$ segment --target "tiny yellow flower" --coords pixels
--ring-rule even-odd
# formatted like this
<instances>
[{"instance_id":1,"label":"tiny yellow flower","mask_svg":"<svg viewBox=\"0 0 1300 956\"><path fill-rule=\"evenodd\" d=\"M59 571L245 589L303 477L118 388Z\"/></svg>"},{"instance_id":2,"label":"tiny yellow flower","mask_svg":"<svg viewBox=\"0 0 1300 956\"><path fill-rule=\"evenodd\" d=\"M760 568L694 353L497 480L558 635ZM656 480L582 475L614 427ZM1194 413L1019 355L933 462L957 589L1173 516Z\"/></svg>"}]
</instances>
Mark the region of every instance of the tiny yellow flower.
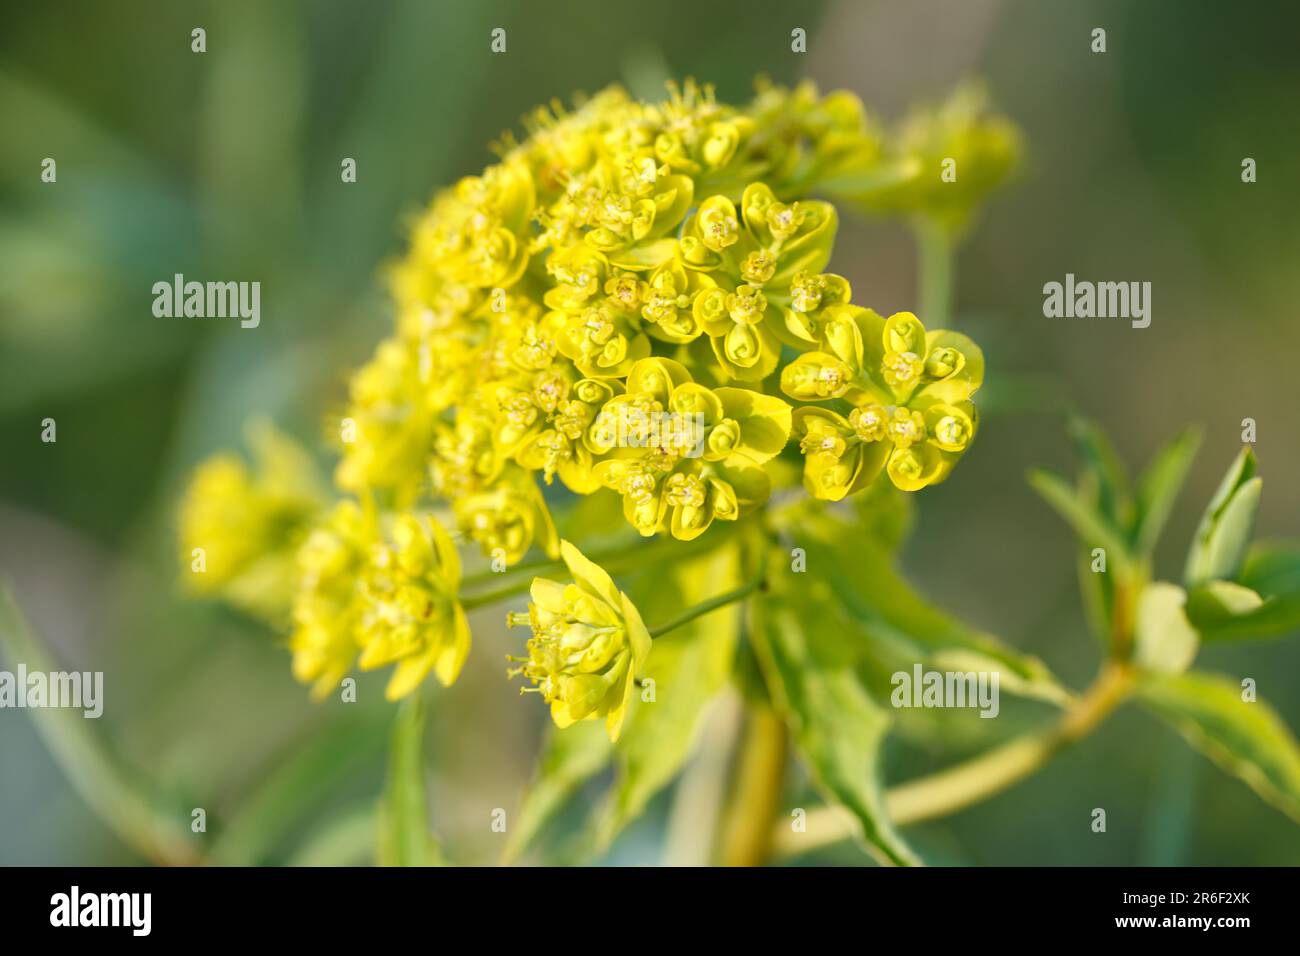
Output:
<instances>
[{"instance_id":1,"label":"tiny yellow flower","mask_svg":"<svg viewBox=\"0 0 1300 956\"><path fill-rule=\"evenodd\" d=\"M528 613L508 615L509 625L527 624L532 630L526 657L510 658L521 664L509 672L511 676L524 676L534 687L521 689L541 694L557 727L565 728L580 720L603 718L611 740L618 738L635 685L636 675L650 653L651 638L636 607L613 583L608 574L567 541L561 541L561 556L574 581L568 585L537 577L533 582Z\"/></svg>"},{"instance_id":2,"label":"tiny yellow flower","mask_svg":"<svg viewBox=\"0 0 1300 956\"><path fill-rule=\"evenodd\" d=\"M588 435L588 445L603 458L594 467L595 478L624 497L624 516L646 537L664 529L683 541L698 537L716 520L734 520L768 499L771 482L760 467L783 450L791 429L791 408L779 398L739 387L708 388L694 381L686 367L670 359L652 358L639 361L628 373L625 392L606 401Z\"/></svg>"},{"instance_id":3,"label":"tiny yellow flower","mask_svg":"<svg viewBox=\"0 0 1300 956\"><path fill-rule=\"evenodd\" d=\"M319 700L328 695L354 666L359 653L356 631L362 605L360 582L375 536L373 523L355 502L345 500L336 505L324 524L312 531L298 552L299 582L293 605L293 629L289 639L294 676L301 682L312 684L312 698Z\"/></svg>"},{"instance_id":4,"label":"tiny yellow flower","mask_svg":"<svg viewBox=\"0 0 1300 956\"><path fill-rule=\"evenodd\" d=\"M303 448L265 422L252 423L247 433L254 461L252 470L235 454L218 454L197 467L179 509L179 532L183 584L196 594L219 595L241 609L276 621L286 616L296 577L294 555L315 515L324 507L324 492L314 464Z\"/></svg>"},{"instance_id":5,"label":"tiny yellow flower","mask_svg":"<svg viewBox=\"0 0 1300 956\"><path fill-rule=\"evenodd\" d=\"M420 483L434 433L433 409L428 390L420 377L420 351L409 342L391 339L380 344L370 362L357 371L350 384L350 402L346 418L339 431L343 455L335 472L335 480L343 489L358 493L368 489L392 489L407 493Z\"/></svg>"},{"instance_id":6,"label":"tiny yellow flower","mask_svg":"<svg viewBox=\"0 0 1300 956\"><path fill-rule=\"evenodd\" d=\"M454 504L458 525L464 533L481 545L485 554L500 557L509 565L518 562L535 542L551 557L558 555L558 538L553 520L535 480L524 469L511 465L490 487L457 498Z\"/></svg>"},{"instance_id":7,"label":"tiny yellow flower","mask_svg":"<svg viewBox=\"0 0 1300 956\"><path fill-rule=\"evenodd\" d=\"M366 670L397 664L385 691L388 700L398 700L415 690L431 671L445 687L455 682L471 646L469 624L457 596L461 573L459 558L451 538L431 516L403 514L396 519L389 539L373 545L362 581L362 603L357 635L362 648L358 666Z\"/></svg>"}]
</instances>

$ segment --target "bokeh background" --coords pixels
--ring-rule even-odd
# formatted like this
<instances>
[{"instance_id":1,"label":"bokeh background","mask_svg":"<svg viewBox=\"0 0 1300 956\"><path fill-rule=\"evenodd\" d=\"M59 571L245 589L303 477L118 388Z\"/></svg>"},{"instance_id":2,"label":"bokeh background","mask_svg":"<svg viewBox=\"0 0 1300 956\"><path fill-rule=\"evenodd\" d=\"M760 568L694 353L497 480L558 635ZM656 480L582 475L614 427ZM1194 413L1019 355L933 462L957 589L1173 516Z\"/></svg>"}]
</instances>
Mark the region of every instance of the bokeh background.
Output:
<instances>
[{"instance_id":1,"label":"bokeh background","mask_svg":"<svg viewBox=\"0 0 1300 956\"><path fill-rule=\"evenodd\" d=\"M491 161L486 145L536 103L619 81L640 95L658 96L665 76L697 76L729 100L747 97L755 73L852 89L886 121L976 75L1025 133L1028 160L1017 182L993 199L959 255L957 325L981 342L990 361L983 433L953 481L924 493L904 565L937 602L1043 659L1076 688L1090 679L1095 657L1076 594L1072 535L1023 482L1028 466L1074 467L1059 413L1071 406L1100 421L1132 464L1189 422L1204 426L1206 439L1158 557L1173 578L1201 508L1239 444L1241 418L1256 418L1265 494L1259 524L1263 537L1300 537L1295 367L1300 351L1299 191L1300 9L1286 2L1236 5L1204 0L1051 3L1028 0L846 0L835 2L374 0L370 2L124 1L4 5L0 47L0 568L42 639L67 666L105 672L107 708L98 728L180 808L203 806L275 862L301 859L304 835L331 826L336 844L311 860L365 858L367 813L382 781L389 708L377 703L383 675L362 678L361 704L312 706L272 634L228 610L182 597L173 539L175 503L189 467L216 448L239 446L244 419L260 413L310 441L341 402L347 371L364 359L390 322L379 271L402 248L404 223L434 189ZM1137 708L1127 708L1083 744L1011 792L909 835L931 862L977 864L1292 864L1300 860L1300 830ZM468 863L495 859L490 808L515 808L530 775L545 713L503 679L499 656L512 646L494 609L475 619L476 649L458 685L432 698L433 821L452 857ZM139 862L68 782L23 711L0 711L0 864ZM845 218L832 267L850 277L857 297L883 313L916 306L915 248L903 227ZM1041 315L1042 285L1072 272L1081 278L1153 282L1153 324L1143 331L1116 320L1048 320ZM150 286L174 275L262 281L262 326L242 331L234 320L154 319ZM1200 666L1258 680L1261 695L1300 729L1300 641L1204 650ZM612 862L660 862L673 806L670 791L614 847ZM995 722L970 720L968 741L942 751L902 740L889 755L888 780L944 766ZM300 767L313 792L294 801L264 783L270 770ZM801 862L864 862L859 850L840 846ZM507 28L508 54L488 53L489 30ZM808 53L790 53L790 29L808 30ZM42 158L57 158L58 184L40 183ZM358 183L340 183L341 158L357 159ZM1089 812L1107 807L1108 833L1091 833ZM1108 52L1090 52L1090 29L1107 28ZM193 27L207 29L207 54L189 51ZM1259 183L1240 182L1245 156L1257 159ZM40 442L40 421L57 420L57 444ZM254 799L258 823L227 818Z\"/></svg>"}]
</instances>

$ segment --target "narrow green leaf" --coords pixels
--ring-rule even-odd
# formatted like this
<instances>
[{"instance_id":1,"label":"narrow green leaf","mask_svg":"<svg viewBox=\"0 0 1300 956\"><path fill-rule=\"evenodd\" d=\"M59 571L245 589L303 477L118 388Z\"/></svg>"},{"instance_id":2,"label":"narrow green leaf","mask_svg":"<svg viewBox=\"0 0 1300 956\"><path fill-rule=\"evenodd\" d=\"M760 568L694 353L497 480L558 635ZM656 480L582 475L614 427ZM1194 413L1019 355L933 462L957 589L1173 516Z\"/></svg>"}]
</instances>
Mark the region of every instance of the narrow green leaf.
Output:
<instances>
[{"instance_id":1,"label":"narrow green leaf","mask_svg":"<svg viewBox=\"0 0 1300 956\"><path fill-rule=\"evenodd\" d=\"M1104 649L1109 647L1112 638L1115 592L1113 575L1096 570L1097 559L1091 548L1080 542L1076 564L1079 588L1089 629L1100 646Z\"/></svg>"},{"instance_id":2,"label":"narrow green leaf","mask_svg":"<svg viewBox=\"0 0 1300 956\"><path fill-rule=\"evenodd\" d=\"M1186 583L1190 588L1212 579L1233 579L1241 569L1252 532L1261 492L1261 479L1255 477L1256 460L1250 448L1246 446L1236 458L1221 482L1205 511L1189 551L1185 572Z\"/></svg>"},{"instance_id":3,"label":"narrow green leaf","mask_svg":"<svg viewBox=\"0 0 1300 956\"><path fill-rule=\"evenodd\" d=\"M1098 497L1097 508L1112 527L1126 530L1132 525L1134 514L1134 505L1126 471L1120 458L1106 435L1094 422L1077 415L1071 415L1067 423L1067 431L1075 444L1086 473L1094 479Z\"/></svg>"},{"instance_id":4,"label":"narrow green leaf","mask_svg":"<svg viewBox=\"0 0 1300 956\"><path fill-rule=\"evenodd\" d=\"M153 862L171 865L191 865L200 861L201 851L188 826L187 812L176 799L171 799L138 768L128 765L117 753L109 738L99 730L99 719L87 719L81 711L52 708L39 708L28 711L38 732L52 756L88 808L134 850ZM32 633L7 585L0 583L0 646L14 666L25 664L29 672L53 672L63 670Z\"/></svg>"},{"instance_id":5,"label":"narrow green leaf","mask_svg":"<svg viewBox=\"0 0 1300 956\"><path fill-rule=\"evenodd\" d=\"M311 836L289 861L289 866L314 867L359 866L369 864L375 857L377 830L377 814L372 803L362 807L355 807L331 819Z\"/></svg>"},{"instance_id":6,"label":"narrow green leaf","mask_svg":"<svg viewBox=\"0 0 1300 956\"><path fill-rule=\"evenodd\" d=\"M1109 563L1117 572L1126 566L1131 560L1126 542L1101 512L1085 503L1077 492L1061 477L1045 470L1036 470L1029 473L1029 484L1073 527L1086 547L1101 547L1105 549Z\"/></svg>"},{"instance_id":7,"label":"narrow green leaf","mask_svg":"<svg viewBox=\"0 0 1300 956\"><path fill-rule=\"evenodd\" d=\"M825 637L844 633L851 623L842 620L833 601L805 601L793 595L771 595L760 600L753 612L752 638L774 699L786 717L798 749L824 797L847 808L857 820L866 846L885 861L906 866L920 862L887 819L879 767L881 747L891 722L889 713L873 701L854 671Z\"/></svg>"},{"instance_id":8,"label":"narrow green leaf","mask_svg":"<svg viewBox=\"0 0 1300 956\"><path fill-rule=\"evenodd\" d=\"M1292 542L1256 542L1250 550L1239 578L1241 584L1254 590L1265 597L1300 594L1300 544Z\"/></svg>"},{"instance_id":9,"label":"narrow green leaf","mask_svg":"<svg viewBox=\"0 0 1300 956\"><path fill-rule=\"evenodd\" d=\"M1184 483L1188 470L1201 442L1201 431L1190 426L1159 452L1139 481L1137 511L1137 523L1134 535L1134 547L1138 554L1149 556L1157 543Z\"/></svg>"},{"instance_id":10,"label":"narrow green leaf","mask_svg":"<svg viewBox=\"0 0 1300 956\"><path fill-rule=\"evenodd\" d=\"M428 798L424 771L423 736L426 711L422 692L416 691L401 704L391 737L389 772L379 811L379 863L385 866L437 866L446 863L430 831Z\"/></svg>"},{"instance_id":11,"label":"narrow green leaf","mask_svg":"<svg viewBox=\"0 0 1300 956\"><path fill-rule=\"evenodd\" d=\"M1256 477L1246 482L1235 492L1214 522L1208 538L1194 550L1195 559L1189 562L1189 584L1218 579L1230 580L1240 572L1253 530L1262 492L1262 478Z\"/></svg>"},{"instance_id":12,"label":"narrow green leaf","mask_svg":"<svg viewBox=\"0 0 1300 956\"><path fill-rule=\"evenodd\" d=\"M384 711L365 710L346 718L325 721L292 742L276 760L273 769L260 779L255 789L243 798L215 839L212 851L213 860L223 865L259 865L267 863L288 837L329 799L334 790L379 761L389 722Z\"/></svg>"},{"instance_id":13,"label":"narrow green leaf","mask_svg":"<svg viewBox=\"0 0 1300 956\"><path fill-rule=\"evenodd\" d=\"M577 789L607 766L613 757L613 748L602 721L583 721L563 730L550 727L541 757L536 777L526 794L515 818L505 856L506 862L512 862L529 849L541 831Z\"/></svg>"},{"instance_id":14,"label":"narrow green leaf","mask_svg":"<svg viewBox=\"0 0 1300 956\"><path fill-rule=\"evenodd\" d=\"M651 682L635 700L616 747L620 772L600 822L597 846L607 848L625 826L643 812L650 799L674 778L693 749L705 708L727 681L734 661L740 617L737 605L720 608L655 640L641 678ZM739 554L735 545L727 545L711 553L669 563L670 571L658 573L634 586L630 592L650 627L679 611L740 584ZM655 700L644 699L651 685Z\"/></svg>"},{"instance_id":15,"label":"narrow green leaf","mask_svg":"<svg viewBox=\"0 0 1300 956\"><path fill-rule=\"evenodd\" d=\"M1263 701L1243 701L1241 686L1230 678L1193 671L1182 675L1152 678L1138 689L1141 699L1227 772L1240 778L1266 801L1300 823L1300 745L1276 712Z\"/></svg>"}]
</instances>

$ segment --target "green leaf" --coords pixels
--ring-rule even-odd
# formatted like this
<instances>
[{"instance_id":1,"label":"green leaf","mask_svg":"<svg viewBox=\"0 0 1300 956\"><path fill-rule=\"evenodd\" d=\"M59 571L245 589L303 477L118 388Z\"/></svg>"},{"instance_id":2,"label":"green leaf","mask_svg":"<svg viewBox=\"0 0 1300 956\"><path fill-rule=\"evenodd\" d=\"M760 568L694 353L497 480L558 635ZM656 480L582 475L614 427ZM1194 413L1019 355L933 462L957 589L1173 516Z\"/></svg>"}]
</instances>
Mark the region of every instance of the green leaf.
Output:
<instances>
[{"instance_id":1,"label":"green leaf","mask_svg":"<svg viewBox=\"0 0 1300 956\"><path fill-rule=\"evenodd\" d=\"M261 779L256 788L242 800L216 838L211 854L220 865L264 865L293 830L329 799L335 789L365 770L382 750L388 719L382 711L362 711L356 716L325 721L306 735L294 739L275 763L274 770Z\"/></svg>"},{"instance_id":2,"label":"green leaf","mask_svg":"<svg viewBox=\"0 0 1300 956\"><path fill-rule=\"evenodd\" d=\"M888 821L884 806L884 790L879 768L881 747L891 722L889 713L873 701L850 664L826 637L845 633L852 623L843 620L832 600L800 600L797 595L776 594L760 599L753 612L752 638L774 699L786 717L799 752L806 761L814 781L827 799L846 807L856 818L867 847L886 862L908 866L920 862Z\"/></svg>"},{"instance_id":3,"label":"green leaf","mask_svg":"<svg viewBox=\"0 0 1300 956\"><path fill-rule=\"evenodd\" d=\"M1264 800L1300 823L1300 745L1276 712L1263 701L1243 701L1241 686L1229 678L1193 671L1182 675L1149 679L1139 687L1140 698L1227 772L1240 778Z\"/></svg>"},{"instance_id":4,"label":"green leaf","mask_svg":"<svg viewBox=\"0 0 1300 956\"><path fill-rule=\"evenodd\" d=\"M1262 598L1258 592L1239 584L1223 581L1210 581L1192 591L1188 601L1188 616L1205 641L1221 641L1276 636L1300 628L1300 593Z\"/></svg>"},{"instance_id":5,"label":"green leaf","mask_svg":"<svg viewBox=\"0 0 1300 956\"><path fill-rule=\"evenodd\" d=\"M1201 442L1201 431L1192 427L1185 430L1158 453L1140 480L1138 490L1137 523L1134 535L1134 547L1138 554L1150 556L1166 523L1185 480L1188 470Z\"/></svg>"},{"instance_id":6,"label":"green leaf","mask_svg":"<svg viewBox=\"0 0 1300 956\"><path fill-rule=\"evenodd\" d=\"M99 719L87 719L81 711L56 708L39 708L29 711L35 727L52 756L88 808L133 849L153 862L171 865L192 865L200 861L201 851L188 826L188 810L183 809L178 799L170 798L138 768L128 765L117 753L109 738L99 730ZM7 585L0 583L0 644L12 665L25 664L29 672L49 673L62 670L32 633Z\"/></svg>"},{"instance_id":7,"label":"green leaf","mask_svg":"<svg viewBox=\"0 0 1300 956\"><path fill-rule=\"evenodd\" d=\"M914 521L914 494L899 490L890 481L874 481L863 491L852 496L859 527L868 536L889 551L896 551L908 537Z\"/></svg>"},{"instance_id":8,"label":"green leaf","mask_svg":"<svg viewBox=\"0 0 1300 956\"><path fill-rule=\"evenodd\" d=\"M636 697L616 747L620 772L598 828L597 847L607 848L627 824L642 813L651 798L674 778L693 749L705 708L730 677L741 620L738 606L732 605L715 610L655 640L640 678L653 681L654 701ZM665 559L666 573L660 571L629 590L651 628L673 615L673 609L681 610L740 584L738 550L730 543L710 553L685 560Z\"/></svg>"},{"instance_id":9,"label":"green leaf","mask_svg":"<svg viewBox=\"0 0 1300 956\"><path fill-rule=\"evenodd\" d=\"M1202 585L1191 592L1187 601L1187 615L1189 620L1198 631L1208 631L1255 611L1263 605L1263 598L1254 590L1233 582L1215 580Z\"/></svg>"},{"instance_id":10,"label":"green leaf","mask_svg":"<svg viewBox=\"0 0 1300 956\"><path fill-rule=\"evenodd\" d=\"M808 552L808 578L819 577L829 582L838 600L861 626L845 636L860 635L866 640L888 640L908 648L913 659L921 655L936 665L944 659L961 660L967 669L999 671L1002 690L1062 705L1070 696L1038 658L1012 650L993 636L969 627L927 602L896 569L887 551L859 535L853 526L826 516L805 516L793 532L795 542Z\"/></svg>"},{"instance_id":11,"label":"green leaf","mask_svg":"<svg viewBox=\"0 0 1300 956\"><path fill-rule=\"evenodd\" d=\"M1100 546L1106 550L1108 561L1118 574L1131 560L1127 544L1116 529L1098 509L1086 503L1075 489L1059 476L1044 470L1033 470L1028 477L1029 483L1074 529L1085 546L1090 548Z\"/></svg>"},{"instance_id":12,"label":"green leaf","mask_svg":"<svg viewBox=\"0 0 1300 956\"><path fill-rule=\"evenodd\" d=\"M386 866L437 866L446 863L430 831L428 799L424 772L423 735L426 710L422 692L417 690L401 704L390 741L390 762L386 784L379 811L379 864Z\"/></svg>"},{"instance_id":13,"label":"green leaf","mask_svg":"<svg viewBox=\"0 0 1300 956\"><path fill-rule=\"evenodd\" d=\"M544 827L578 788L608 765L613 756L613 748L602 721L582 721L562 730L550 727L535 779L526 793L515 820L506 852L506 862L512 862L527 851Z\"/></svg>"},{"instance_id":14,"label":"green leaf","mask_svg":"<svg viewBox=\"0 0 1300 956\"><path fill-rule=\"evenodd\" d=\"M1190 588L1212 579L1232 580L1241 569L1252 532L1261 492L1261 478L1255 477L1256 460L1250 448L1246 446L1233 462L1205 511L1189 552L1185 572L1186 583Z\"/></svg>"},{"instance_id":15,"label":"green leaf","mask_svg":"<svg viewBox=\"0 0 1300 956\"><path fill-rule=\"evenodd\" d=\"M1239 578L1239 582L1266 597L1300 594L1300 545L1290 542L1256 542L1250 550Z\"/></svg>"},{"instance_id":16,"label":"green leaf","mask_svg":"<svg viewBox=\"0 0 1300 956\"><path fill-rule=\"evenodd\" d=\"M1080 542L1076 564L1077 576L1086 619L1090 630L1102 648L1108 648L1112 638L1115 591L1115 583L1112 574L1094 570L1096 559L1091 548Z\"/></svg>"},{"instance_id":17,"label":"green leaf","mask_svg":"<svg viewBox=\"0 0 1300 956\"><path fill-rule=\"evenodd\" d=\"M1138 600L1135 625L1136 641L1134 656L1135 663L1144 670L1165 674L1182 673L1190 666L1198 650L1199 642L1197 633L1188 620L1184 610L1187 596L1182 588L1167 582L1154 582L1143 588Z\"/></svg>"},{"instance_id":18,"label":"green leaf","mask_svg":"<svg viewBox=\"0 0 1300 956\"><path fill-rule=\"evenodd\" d=\"M1067 423L1067 432L1073 440L1087 475L1091 476L1097 492L1097 508L1111 527L1127 530L1133 522L1134 506L1127 475L1122 462L1106 435L1096 424L1080 416L1071 415Z\"/></svg>"},{"instance_id":19,"label":"green leaf","mask_svg":"<svg viewBox=\"0 0 1300 956\"><path fill-rule=\"evenodd\" d=\"M375 857L377 831L377 816L373 804L368 802L366 806L353 808L332 818L312 835L292 857L287 865L301 867L328 867L368 865Z\"/></svg>"}]
</instances>

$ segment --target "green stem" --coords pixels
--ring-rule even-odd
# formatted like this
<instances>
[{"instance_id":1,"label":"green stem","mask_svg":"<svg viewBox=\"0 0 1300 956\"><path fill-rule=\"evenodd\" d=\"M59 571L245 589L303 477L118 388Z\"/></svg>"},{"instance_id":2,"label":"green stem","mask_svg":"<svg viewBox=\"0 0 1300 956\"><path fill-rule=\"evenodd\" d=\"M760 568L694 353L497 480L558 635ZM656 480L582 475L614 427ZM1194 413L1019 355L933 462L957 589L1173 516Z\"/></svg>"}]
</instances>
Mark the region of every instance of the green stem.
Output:
<instances>
[{"instance_id":1,"label":"green stem","mask_svg":"<svg viewBox=\"0 0 1300 956\"><path fill-rule=\"evenodd\" d=\"M589 559L611 573L627 567L629 563L646 565L652 563L654 558L661 553L671 554L675 558L684 558L711 551L727 541L732 532L725 531L707 536L711 539L693 546L670 538L648 543L641 541L600 550L594 550L586 555ZM564 570L563 560L544 558L518 564L501 572L488 571L464 578L461 583L461 591L471 591L480 586L502 579L513 579L515 575L530 571L536 574ZM530 579L523 583L515 582L481 595L472 595L461 600L464 607L477 607L490 602L486 600L488 595L509 596L527 589L531 583Z\"/></svg>"},{"instance_id":2,"label":"green stem","mask_svg":"<svg viewBox=\"0 0 1300 956\"><path fill-rule=\"evenodd\" d=\"M461 587L466 590L472 590L505 577L512 577L517 574L529 572L542 572L563 567L562 562L558 559L540 558L509 566L504 571L484 571L464 578L461 583Z\"/></svg>"},{"instance_id":3,"label":"green stem","mask_svg":"<svg viewBox=\"0 0 1300 956\"><path fill-rule=\"evenodd\" d=\"M639 563L645 563L659 550L669 551L678 558L710 551L729 540L729 535L718 535L709 545L686 549L672 538L657 546L641 544L631 547L623 547L605 552L591 552L590 559L607 570L616 569L630 557L635 557ZM461 598L461 607L467 611L491 605L527 591L531 586L531 579L512 581L498 588ZM760 582L759 578L742 587L689 610L686 615L651 633L652 637L686 623L696 616L735 600L751 592ZM558 561L536 562L535 568L563 568L563 562ZM468 578L462 585L470 583Z\"/></svg>"},{"instance_id":4,"label":"green stem","mask_svg":"<svg viewBox=\"0 0 1300 956\"><path fill-rule=\"evenodd\" d=\"M660 637L671 631L719 608L743 599L760 587L764 581L762 573L738 587L695 605L676 617L650 630L651 639Z\"/></svg>"},{"instance_id":5,"label":"green stem","mask_svg":"<svg viewBox=\"0 0 1300 956\"><path fill-rule=\"evenodd\" d=\"M745 735L738 757L732 799L725 817L726 822L719 851L720 863L725 866L761 866L767 861L773 842L773 822L776 818L785 779L787 756L787 738L784 720L772 707L754 704L748 707Z\"/></svg>"},{"instance_id":6,"label":"green stem","mask_svg":"<svg viewBox=\"0 0 1300 956\"><path fill-rule=\"evenodd\" d=\"M422 689L418 690L403 701L398 710L389 742L389 764L378 816L377 862L386 866L430 866L443 864L442 854L430 830L427 786L424 774L424 735L427 716L427 708Z\"/></svg>"},{"instance_id":7,"label":"green stem","mask_svg":"<svg viewBox=\"0 0 1300 956\"><path fill-rule=\"evenodd\" d=\"M1112 662L1104 666L1096 681L1051 728L1020 737L946 770L891 788L886 795L887 813L895 824L902 826L952 814L989 797L1028 777L1067 747L1086 736L1128 697L1134 686L1134 673L1128 665ZM794 855L841 841L853 835L855 823L839 808L825 808L809 815L807 832L792 839L785 827L777 828L777 855Z\"/></svg>"},{"instance_id":8,"label":"green stem","mask_svg":"<svg viewBox=\"0 0 1300 956\"><path fill-rule=\"evenodd\" d=\"M1088 734L1128 696L1133 684L1132 671L1122 665L1108 664L1094 683L1061 718L1056 725L1043 732L1016 739L985 754L947 770L891 789L887 795L887 807L894 822L901 825L919 822L953 813L995 794L1018 782L1043 766L1061 751Z\"/></svg>"},{"instance_id":9,"label":"green stem","mask_svg":"<svg viewBox=\"0 0 1300 956\"><path fill-rule=\"evenodd\" d=\"M464 610L468 611L494 604L506 599L528 591L532 583L530 579L525 579L512 582L499 588L461 598L460 604Z\"/></svg>"},{"instance_id":10,"label":"green stem","mask_svg":"<svg viewBox=\"0 0 1300 956\"><path fill-rule=\"evenodd\" d=\"M195 865L203 861L203 852L175 799L137 766L124 762L96 719L86 719L81 712L51 708L31 710L30 719L56 763L90 811L100 818L123 842L150 861L164 865ZM28 625L6 583L0 581L0 647L10 664L25 663L30 670L49 672L62 669Z\"/></svg>"},{"instance_id":11,"label":"green stem","mask_svg":"<svg viewBox=\"0 0 1300 956\"><path fill-rule=\"evenodd\" d=\"M953 245L950 233L943 225L929 218L920 218L914 224L918 253L919 291L921 318L928 328L947 328L951 313L953 277Z\"/></svg>"}]
</instances>

